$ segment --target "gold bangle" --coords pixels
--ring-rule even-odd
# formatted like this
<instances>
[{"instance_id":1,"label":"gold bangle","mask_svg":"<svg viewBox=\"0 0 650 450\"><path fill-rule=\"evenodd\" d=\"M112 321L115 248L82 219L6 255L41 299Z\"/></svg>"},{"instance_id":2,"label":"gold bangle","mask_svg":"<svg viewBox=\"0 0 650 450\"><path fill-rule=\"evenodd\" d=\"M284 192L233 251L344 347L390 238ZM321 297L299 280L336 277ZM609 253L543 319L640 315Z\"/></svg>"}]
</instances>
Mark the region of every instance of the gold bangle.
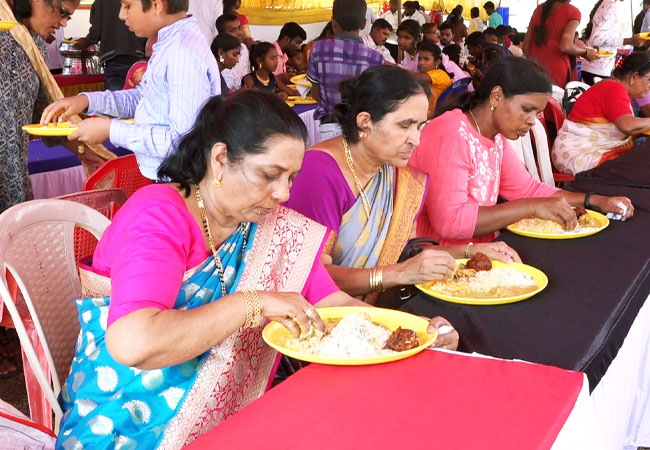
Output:
<instances>
[{"instance_id":1,"label":"gold bangle","mask_svg":"<svg viewBox=\"0 0 650 450\"><path fill-rule=\"evenodd\" d=\"M262 320L261 312L261 308L259 296L256 290L250 291L253 301L253 327L260 327Z\"/></svg>"},{"instance_id":2,"label":"gold bangle","mask_svg":"<svg viewBox=\"0 0 650 450\"><path fill-rule=\"evenodd\" d=\"M242 291L245 301L246 314L246 318L244 324L242 328L249 328L252 326L253 312L253 300L250 291Z\"/></svg>"},{"instance_id":3,"label":"gold bangle","mask_svg":"<svg viewBox=\"0 0 650 450\"><path fill-rule=\"evenodd\" d=\"M377 268L375 269L376 281L376 292L380 292L384 290L383 285L383 269L381 268Z\"/></svg>"},{"instance_id":4,"label":"gold bangle","mask_svg":"<svg viewBox=\"0 0 650 450\"><path fill-rule=\"evenodd\" d=\"M261 309L259 297L257 291L253 290L246 290L242 292L246 301L246 319L243 328L252 328L259 327L261 324L262 315L261 317Z\"/></svg>"}]
</instances>

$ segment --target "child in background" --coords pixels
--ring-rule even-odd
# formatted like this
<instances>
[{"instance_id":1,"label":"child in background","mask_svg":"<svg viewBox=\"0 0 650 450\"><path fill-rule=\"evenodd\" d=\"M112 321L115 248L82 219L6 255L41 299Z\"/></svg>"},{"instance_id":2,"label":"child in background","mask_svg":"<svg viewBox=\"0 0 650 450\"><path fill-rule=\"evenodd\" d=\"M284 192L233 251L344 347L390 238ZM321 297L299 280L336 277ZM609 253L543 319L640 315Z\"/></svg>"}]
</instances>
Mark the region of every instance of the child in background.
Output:
<instances>
[{"instance_id":1,"label":"child in background","mask_svg":"<svg viewBox=\"0 0 650 450\"><path fill-rule=\"evenodd\" d=\"M511 39L511 45L507 48L513 55L519 57L523 57L523 49L521 48L524 40L525 33L514 33Z\"/></svg>"},{"instance_id":2,"label":"child in background","mask_svg":"<svg viewBox=\"0 0 650 450\"><path fill-rule=\"evenodd\" d=\"M482 32L486 29L486 24L481 20L480 15L480 11L478 7L473 7L470 11L471 19L469 24L468 33L470 34L477 31Z\"/></svg>"},{"instance_id":3,"label":"child in background","mask_svg":"<svg viewBox=\"0 0 650 450\"><path fill-rule=\"evenodd\" d=\"M273 73L276 69L278 64L278 54L274 45L268 42L261 42L252 46L250 53L251 72L242 79L242 85L244 89L254 89L278 94L282 99L286 100L289 95L300 95L297 91L289 88L279 79L276 78Z\"/></svg>"},{"instance_id":4,"label":"child in background","mask_svg":"<svg viewBox=\"0 0 650 450\"><path fill-rule=\"evenodd\" d=\"M153 46L153 54L141 83L135 89L116 91L91 92L58 100L45 109L41 118L41 126L52 122L65 121L71 116L86 110L89 115L101 114L117 118L135 118L134 124L104 117L95 117L84 120L78 124L77 131L67 138L90 144L101 143L108 139L113 145L127 148L135 153L142 175L156 181L158 168L164 158L172 151L177 140L193 126L197 114L205 101L221 92L220 74L217 64L195 18L187 15L188 0L167 0L161 3L156 0L123 0L119 16L137 36L158 40Z\"/></svg>"},{"instance_id":5,"label":"child in background","mask_svg":"<svg viewBox=\"0 0 650 450\"><path fill-rule=\"evenodd\" d=\"M440 37L440 33L437 24L430 22L432 23L425 23L421 28L423 40L430 40L439 45Z\"/></svg>"},{"instance_id":6,"label":"child in background","mask_svg":"<svg viewBox=\"0 0 650 450\"><path fill-rule=\"evenodd\" d=\"M429 104L428 118L432 119L434 115L437 101L440 94L452 84L451 76L446 71L442 62L442 52L436 44L429 40L425 40L418 45L417 54L418 59L417 68L418 72L417 76L424 81L430 86L432 93Z\"/></svg>"},{"instance_id":7,"label":"child in background","mask_svg":"<svg viewBox=\"0 0 650 450\"><path fill-rule=\"evenodd\" d=\"M420 26L415 20L409 19L400 24L397 30L397 39L399 48L403 51L403 58L400 65L412 72L418 72L417 46L420 42L421 30Z\"/></svg>"},{"instance_id":8,"label":"child in background","mask_svg":"<svg viewBox=\"0 0 650 450\"><path fill-rule=\"evenodd\" d=\"M299 74L305 73L305 70L303 70L303 54L302 50L298 49L299 50L293 50L288 53L288 58L286 66L286 72L292 77Z\"/></svg>"}]
</instances>

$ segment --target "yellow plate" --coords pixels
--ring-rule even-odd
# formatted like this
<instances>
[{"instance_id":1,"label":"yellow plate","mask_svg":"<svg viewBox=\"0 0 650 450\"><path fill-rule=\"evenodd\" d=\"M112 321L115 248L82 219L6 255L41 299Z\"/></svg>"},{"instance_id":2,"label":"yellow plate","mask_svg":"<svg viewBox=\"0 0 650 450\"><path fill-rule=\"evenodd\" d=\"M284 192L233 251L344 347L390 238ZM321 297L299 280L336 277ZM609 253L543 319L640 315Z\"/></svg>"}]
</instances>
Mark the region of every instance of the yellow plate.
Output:
<instances>
[{"instance_id":1,"label":"yellow plate","mask_svg":"<svg viewBox=\"0 0 650 450\"><path fill-rule=\"evenodd\" d=\"M134 118L122 118L124 119L119 119L123 122L127 123L134 124Z\"/></svg>"},{"instance_id":2,"label":"yellow plate","mask_svg":"<svg viewBox=\"0 0 650 450\"><path fill-rule=\"evenodd\" d=\"M578 233L571 234L557 233L540 233L525 231L514 227L513 224L507 226L506 229L516 234L528 237L544 239L571 239L589 236L597 233L606 228L609 224L609 219L604 215L595 211L587 210L587 213L594 218L600 223L600 227L594 230Z\"/></svg>"},{"instance_id":3,"label":"yellow plate","mask_svg":"<svg viewBox=\"0 0 650 450\"><path fill-rule=\"evenodd\" d=\"M0 20L0 31L8 31L12 29L17 23L16 21Z\"/></svg>"},{"instance_id":4,"label":"yellow plate","mask_svg":"<svg viewBox=\"0 0 650 450\"><path fill-rule=\"evenodd\" d=\"M340 318L348 314L363 312L368 314L373 322L384 326L393 331L399 327L411 329L416 331L421 344L417 347L409 350L375 357L342 359L309 354L287 347L287 340L293 337L284 326L274 321L265 326L262 335L267 344L286 355L300 360L329 365L365 365L383 363L403 359L418 353L431 345L437 337L437 333L431 334L425 333L429 322L422 318L401 311L368 307L332 307L317 309L322 319Z\"/></svg>"},{"instance_id":5,"label":"yellow plate","mask_svg":"<svg viewBox=\"0 0 650 450\"><path fill-rule=\"evenodd\" d=\"M602 57L607 58L614 57L616 53L612 52L603 50L598 50L598 55Z\"/></svg>"},{"instance_id":6,"label":"yellow plate","mask_svg":"<svg viewBox=\"0 0 650 450\"><path fill-rule=\"evenodd\" d=\"M22 127L23 130L32 135L39 136L48 136L55 137L68 136L76 132L77 128L66 121L61 123L57 123L56 125L51 123L46 126L42 126L38 124L27 125Z\"/></svg>"},{"instance_id":7,"label":"yellow plate","mask_svg":"<svg viewBox=\"0 0 650 450\"><path fill-rule=\"evenodd\" d=\"M517 263L512 263L508 264L498 261L493 260L492 264L494 268L511 268L530 275L536 283L537 287L534 291L515 296L495 298L479 298L459 297L448 295L425 286L423 283L414 285L423 292L433 297L450 302L455 303L474 305L497 305L518 302L529 298L535 295L544 289L548 283L548 278L542 271L534 267L525 264ZM456 259L457 264L466 263L469 259Z\"/></svg>"},{"instance_id":8,"label":"yellow plate","mask_svg":"<svg viewBox=\"0 0 650 450\"><path fill-rule=\"evenodd\" d=\"M304 100L301 96L289 96L286 102L290 102L296 105L306 105L319 103L316 100L311 97L307 96Z\"/></svg>"},{"instance_id":9,"label":"yellow plate","mask_svg":"<svg viewBox=\"0 0 650 450\"><path fill-rule=\"evenodd\" d=\"M295 103L291 101L287 101L289 100L285 101L286 104L291 107L295 106Z\"/></svg>"},{"instance_id":10,"label":"yellow plate","mask_svg":"<svg viewBox=\"0 0 650 450\"><path fill-rule=\"evenodd\" d=\"M650 32L642 32L637 35L643 39L650 40Z\"/></svg>"},{"instance_id":11,"label":"yellow plate","mask_svg":"<svg viewBox=\"0 0 650 450\"><path fill-rule=\"evenodd\" d=\"M300 74L302 75L297 75L291 78L290 79L291 83L301 86L306 87L312 87L312 83L306 78L306 74Z\"/></svg>"},{"instance_id":12,"label":"yellow plate","mask_svg":"<svg viewBox=\"0 0 650 450\"><path fill-rule=\"evenodd\" d=\"M287 84L286 87L290 89L296 89L296 85L294 84Z\"/></svg>"}]
</instances>

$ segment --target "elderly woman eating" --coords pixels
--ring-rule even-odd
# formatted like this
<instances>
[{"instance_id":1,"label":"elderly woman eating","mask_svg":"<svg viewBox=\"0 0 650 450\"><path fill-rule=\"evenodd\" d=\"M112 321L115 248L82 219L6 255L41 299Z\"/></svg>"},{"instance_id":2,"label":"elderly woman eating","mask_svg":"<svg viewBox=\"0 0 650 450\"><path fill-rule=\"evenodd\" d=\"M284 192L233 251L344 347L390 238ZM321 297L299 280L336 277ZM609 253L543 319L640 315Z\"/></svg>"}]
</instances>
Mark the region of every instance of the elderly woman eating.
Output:
<instances>
[{"instance_id":1,"label":"elderly woman eating","mask_svg":"<svg viewBox=\"0 0 650 450\"><path fill-rule=\"evenodd\" d=\"M273 372L277 353L261 340L261 327L267 319L279 321L297 337L301 330L325 327L314 307L361 304L338 289L319 260L328 235L327 228L278 204L288 199L291 182L300 169L305 149L306 130L300 118L277 96L250 91L209 100L201 111L193 129L183 138L177 151L166 159L159 170L159 179L170 181L145 187L134 194L116 216L98 244L91 266L82 270L82 284L87 298L77 300L82 328L72 368L61 395L65 412L58 440L61 448L178 448L231 415L263 393ZM457 333L442 334L435 345L457 347ZM448 322L438 318L430 320L429 333Z\"/></svg>"},{"instance_id":2,"label":"elderly woman eating","mask_svg":"<svg viewBox=\"0 0 650 450\"><path fill-rule=\"evenodd\" d=\"M336 113L344 135L325 141L305 154L302 171L295 179L287 205L333 230L324 252L326 267L338 286L350 295L365 296L366 302L373 303L379 291L390 287L444 279L455 267L454 257L465 257L465 246L437 249L429 248L402 263L397 263L401 253L413 233L415 221L422 208L427 189L427 175L408 166L409 158L420 141L420 130L426 121L430 92L410 73L393 66L378 66L366 70L357 78L341 83L342 102L336 106ZM518 255L504 243L491 243L468 248L470 256L480 251L495 259L520 261Z\"/></svg>"},{"instance_id":3,"label":"elderly woman eating","mask_svg":"<svg viewBox=\"0 0 650 450\"><path fill-rule=\"evenodd\" d=\"M613 69L612 78L596 84L581 95L575 103L568 117L564 122L553 145L552 158L554 165L561 171L573 174L593 168L609 160L617 158L631 149L635 142L634 136L650 130L650 118L635 117L632 109L631 98L644 98L650 90L650 55L645 52L634 52L625 58L619 68Z\"/></svg>"},{"instance_id":4,"label":"elderly woman eating","mask_svg":"<svg viewBox=\"0 0 650 450\"><path fill-rule=\"evenodd\" d=\"M536 115L545 108L551 92L551 81L544 71L535 63L524 58L504 57L488 70L477 91L456 98L449 110L429 123L422 132L422 140L411 161L414 166L430 175L428 196L417 226L418 235L431 236L445 244L464 244L492 241L498 230L523 218L534 217L556 221L566 230L573 229L578 222L572 206L583 206L622 215L624 220L632 216L634 210L628 198L567 192L536 181L518 159L507 139L514 140L526 134L534 124ZM497 204L499 195L510 201Z\"/></svg>"}]
</instances>

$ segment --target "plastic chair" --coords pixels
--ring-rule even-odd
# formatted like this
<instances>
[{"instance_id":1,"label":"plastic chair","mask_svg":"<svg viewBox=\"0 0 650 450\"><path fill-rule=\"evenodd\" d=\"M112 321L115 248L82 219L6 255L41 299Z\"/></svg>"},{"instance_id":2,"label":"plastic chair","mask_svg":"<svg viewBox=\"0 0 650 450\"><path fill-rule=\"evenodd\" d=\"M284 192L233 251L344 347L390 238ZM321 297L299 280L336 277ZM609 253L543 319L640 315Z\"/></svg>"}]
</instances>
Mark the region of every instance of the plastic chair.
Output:
<instances>
[{"instance_id":1,"label":"plastic chair","mask_svg":"<svg viewBox=\"0 0 650 450\"><path fill-rule=\"evenodd\" d=\"M112 220L116 212L126 201L127 197L122 189L112 188L114 189L101 189L83 192L74 193L58 197L59 199L73 201L86 205L100 212L110 220ZM76 263L85 258L92 256L97 244L97 239L87 231L79 227L75 227L74 242L74 251Z\"/></svg>"},{"instance_id":2,"label":"plastic chair","mask_svg":"<svg viewBox=\"0 0 650 450\"><path fill-rule=\"evenodd\" d=\"M114 177L112 187L122 189L128 198L138 189L147 185L152 184L152 181L141 174L135 155L131 154L126 156L115 158L107 161L85 180L83 191L88 191L96 189L100 183L112 175Z\"/></svg>"},{"instance_id":3,"label":"plastic chair","mask_svg":"<svg viewBox=\"0 0 650 450\"><path fill-rule=\"evenodd\" d=\"M98 211L76 202L54 199L28 201L12 207L0 215L0 295L15 324L25 356L55 415L55 431L57 430L63 413L57 399L61 389L61 381L68 375L75 350L75 343L80 329L77 317L78 313L73 298L81 296L81 286L74 256L73 239L75 226L79 226L89 231L98 240L111 221ZM18 310L24 306L28 310L37 338L32 340ZM19 300L15 302L9 291L7 280L7 271L14 277L20 293ZM40 341L48 369L44 369L39 360L33 341Z\"/></svg>"},{"instance_id":4,"label":"plastic chair","mask_svg":"<svg viewBox=\"0 0 650 450\"><path fill-rule=\"evenodd\" d=\"M554 140L557 135L557 133L563 125L565 118L561 105L552 97L550 97L547 106L544 111L544 117L547 136L547 141L550 149L552 147ZM573 175L559 172L552 166L553 168L554 179L557 184L561 184L565 182L572 181L576 178ZM551 130L548 125L549 122L553 122L556 130Z\"/></svg>"},{"instance_id":5,"label":"plastic chair","mask_svg":"<svg viewBox=\"0 0 650 450\"><path fill-rule=\"evenodd\" d=\"M515 152L530 173L536 180L553 186L555 185L550 156L550 152L545 128L539 120L535 118L535 124L528 134L514 141L509 140Z\"/></svg>"},{"instance_id":6,"label":"plastic chair","mask_svg":"<svg viewBox=\"0 0 650 450\"><path fill-rule=\"evenodd\" d=\"M468 90L469 85L472 81L472 77L468 77L457 81L453 83L446 89L441 93L437 100L435 110L437 115L440 110L447 104L448 100L465 92Z\"/></svg>"}]
</instances>

